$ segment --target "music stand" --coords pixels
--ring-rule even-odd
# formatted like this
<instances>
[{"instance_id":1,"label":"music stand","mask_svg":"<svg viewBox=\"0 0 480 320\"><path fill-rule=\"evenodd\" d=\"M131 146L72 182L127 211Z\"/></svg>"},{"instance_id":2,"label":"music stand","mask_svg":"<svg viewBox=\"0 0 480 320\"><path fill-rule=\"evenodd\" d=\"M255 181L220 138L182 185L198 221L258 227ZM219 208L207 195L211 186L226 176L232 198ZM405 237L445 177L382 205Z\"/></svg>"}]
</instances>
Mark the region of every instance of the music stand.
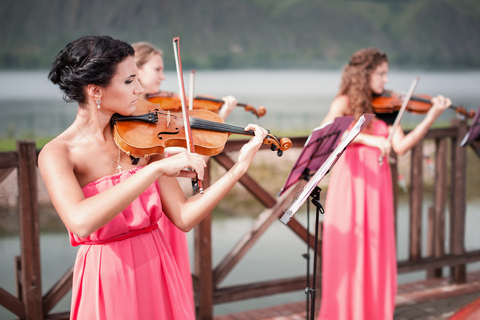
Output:
<instances>
[{"instance_id":1,"label":"music stand","mask_svg":"<svg viewBox=\"0 0 480 320\"><path fill-rule=\"evenodd\" d=\"M478 157L480 157L480 123L480 107L479 107L476 113L471 126L470 127L470 128L460 143L460 146L464 147L468 144L470 144L475 151Z\"/></svg>"},{"instance_id":2,"label":"music stand","mask_svg":"<svg viewBox=\"0 0 480 320\"><path fill-rule=\"evenodd\" d=\"M315 235L314 256L313 279L313 284L312 288L309 288L309 280L307 277L307 287L305 291L307 295L307 320L308 318L308 297L312 302L310 316L312 320L313 320L315 315L316 284L316 276L318 249L317 250L318 238L318 225L320 212L323 213L323 208L320 202L320 189L317 184L322 180L325 175L328 174L343 153L353 140L366 126L374 116L373 114L364 114L359 119L347 135L330 154L317 171L310 179L306 185L299 191L297 197L293 199L284 211L284 215L279 219L285 224L289 224L288 223L298 210L305 202L310 195L312 198L312 202L316 207Z\"/></svg>"},{"instance_id":3,"label":"music stand","mask_svg":"<svg viewBox=\"0 0 480 320\"><path fill-rule=\"evenodd\" d=\"M353 122L354 118L349 116L335 118L334 121L314 129L308 138L303 148L288 177L284 186L277 195L278 196L282 195L285 191L302 179L307 180L308 181L312 175L309 173L317 171L320 166L331 153L337 145L343 134L348 127Z\"/></svg>"}]
</instances>

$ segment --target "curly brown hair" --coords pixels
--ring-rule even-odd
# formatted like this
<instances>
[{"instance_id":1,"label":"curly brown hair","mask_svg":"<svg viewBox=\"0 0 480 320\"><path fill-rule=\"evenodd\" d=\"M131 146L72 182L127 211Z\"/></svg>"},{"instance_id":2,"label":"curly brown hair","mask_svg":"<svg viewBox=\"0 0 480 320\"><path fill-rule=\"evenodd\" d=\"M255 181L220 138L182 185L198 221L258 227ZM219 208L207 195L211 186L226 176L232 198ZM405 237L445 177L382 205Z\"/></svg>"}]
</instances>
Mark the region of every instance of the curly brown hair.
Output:
<instances>
[{"instance_id":1,"label":"curly brown hair","mask_svg":"<svg viewBox=\"0 0 480 320\"><path fill-rule=\"evenodd\" d=\"M349 99L353 113L353 116L357 119L364 113L373 113L371 104L372 96L372 91L370 85L370 80L372 72L381 64L388 61L386 54L375 48L365 48L359 50L352 55L348 64L344 67L340 87L339 95L346 95Z\"/></svg>"}]
</instances>

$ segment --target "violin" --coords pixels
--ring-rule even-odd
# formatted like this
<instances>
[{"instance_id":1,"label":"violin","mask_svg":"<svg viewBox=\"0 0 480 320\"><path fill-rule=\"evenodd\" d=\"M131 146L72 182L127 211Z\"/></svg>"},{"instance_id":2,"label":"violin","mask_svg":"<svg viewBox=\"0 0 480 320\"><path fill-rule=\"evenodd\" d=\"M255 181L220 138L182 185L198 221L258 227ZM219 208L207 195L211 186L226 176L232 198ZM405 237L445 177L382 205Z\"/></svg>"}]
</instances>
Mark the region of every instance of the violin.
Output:
<instances>
[{"instance_id":1,"label":"violin","mask_svg":"<svg viewBox=\"0 0 480 320\"><path fill-rule=\"evenodd\" d=\"M123 116L119 114L113 114L111 122L114 130L114 140L119 148L127 154L136 158L149 156L155 154L163 154L165 148L172 147L180 147L187 148L183 117L182 113L171 112L163 110L153 103L138 99L135 113L131 116ZM251 136L255 135L253 130L245 131L243 127L227 124L215 113L204 109L194 109L189 112L189 119L195 152L202 155L213 156L219 154L223 149L230 134L235 134ZM278 156L282 156L284 151L288 150L292 145L290 138L279 138L269 133L262 143L269 145L272 151L276 151Z\"/></svg>"},{"instance_id":2,"label":"violin","mask_svg":"<svg viewBox=\"0 0 480 320\"><path fill-rule=\"evenodd\" d=\"M399 111L405 98L405 95L389 90L385 90L382 94L373 96L372 101L372 105L374 113L391 113L395 111ZM431 96L423 94L415 95L411 97L406 107L406 111L415 114L425 114L432 107ZM475 111L473 110L467 111L464 107L452 105L449 107L455 109L455 112L472 119L475 115Z\"/></svg>"},{"instance_id":3,"label":"violin","mask_svg":"<svg viewBox=\"0 0 480 320\"><path fill-rule=\"evenodd\" d=\"M180 98L176 95L170 92L160 92L156 94L151 94L147 95L147 100L152 103L158 104L159 108L165 111L170 111L179 112L182 107ZM193 98L193 109L205 109L213 112L218 113L220 109L224 104L224 100L209 97L205 96L197 96ZM266 114L266 110L264 106L260 106L257 111L253 106L243 103L238 103L236 107L243 107L246 111L250 111L259 118L264 116Z\"/></svg>"}]
</instances>

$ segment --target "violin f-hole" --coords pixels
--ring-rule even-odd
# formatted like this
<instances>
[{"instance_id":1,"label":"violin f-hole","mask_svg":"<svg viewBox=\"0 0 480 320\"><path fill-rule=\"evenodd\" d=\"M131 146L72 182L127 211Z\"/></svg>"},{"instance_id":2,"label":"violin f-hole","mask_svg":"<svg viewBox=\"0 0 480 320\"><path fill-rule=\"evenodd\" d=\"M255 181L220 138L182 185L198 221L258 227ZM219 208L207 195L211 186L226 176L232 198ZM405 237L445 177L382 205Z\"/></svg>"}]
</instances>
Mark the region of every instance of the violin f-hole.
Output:
<instances>
[{"instance_id":1,"label":"violin f-hole","mask_svg":"<svg viewBox=\"0 0 480 320\"><path fill-rule=\"evenodd\" d=\"M177 128L175 129L178 131L174 132L160 132L157 134L157 138L161 140L164 139L160 136L163 135L175 135L179 133L181 131Z\"/></svg>"}]
</instances>

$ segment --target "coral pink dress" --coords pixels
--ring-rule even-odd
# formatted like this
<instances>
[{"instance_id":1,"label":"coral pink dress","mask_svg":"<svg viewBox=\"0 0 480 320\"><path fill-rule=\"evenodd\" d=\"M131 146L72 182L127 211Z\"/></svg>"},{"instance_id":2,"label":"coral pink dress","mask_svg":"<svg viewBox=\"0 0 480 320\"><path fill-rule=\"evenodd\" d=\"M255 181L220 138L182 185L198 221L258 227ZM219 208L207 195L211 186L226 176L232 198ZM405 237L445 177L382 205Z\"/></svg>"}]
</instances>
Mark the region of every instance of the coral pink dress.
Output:
<instances>
[{"instance_id":1,"label":"coral pink dress","mask_svg":"<svg viewBox=\"0 0 480 320\"><path fill-rule=\"evenodd\" d=\"M161 206L158 182L150 186L123 211L110 222L86 238L79 238L70 232L70 239L73 246L81 245L78 251L74 268L71 311L71 319L86 319L90 320L111 319L139 320L154 319L195 319L191 298L187 291L170 248L163 234L158 227L158 221L165 218ZM83 189L86 198L91 197L112 187L136 173L139 167L116 174L103 177L86 185Z\"/></svg>"},{"instance_id":2,"label":"coral pink dress","mask_svg":"<svg viewBox=\"0 0 480 320\"><path fill-rule=\"evenodd\" d=\"M380 167L378 160L380 151L376 148L360 144L351 144L333 168L327 195L324 219L322 269L322 290L320 320L384 320L393 319L397 286L396 254L391 172L387 161ZM388 136L387 125L382 121L374 121L369 128L374 135Z\"/></svg>"},{"instance_id":3,"label":"coral pink dress","mask_svg":"<svg viewBox=\"0 0 480 320\"><path fill-rule=\"evenodd\" d=\"M173 255L178 266L179 271L184 283L186 289L190 296L192 303L191 309L195 311L194 303L193 288L188 246L185 232L178 229L166 216L160 220L158 224L171 248Z\"/></svg>"}]
</instances>

